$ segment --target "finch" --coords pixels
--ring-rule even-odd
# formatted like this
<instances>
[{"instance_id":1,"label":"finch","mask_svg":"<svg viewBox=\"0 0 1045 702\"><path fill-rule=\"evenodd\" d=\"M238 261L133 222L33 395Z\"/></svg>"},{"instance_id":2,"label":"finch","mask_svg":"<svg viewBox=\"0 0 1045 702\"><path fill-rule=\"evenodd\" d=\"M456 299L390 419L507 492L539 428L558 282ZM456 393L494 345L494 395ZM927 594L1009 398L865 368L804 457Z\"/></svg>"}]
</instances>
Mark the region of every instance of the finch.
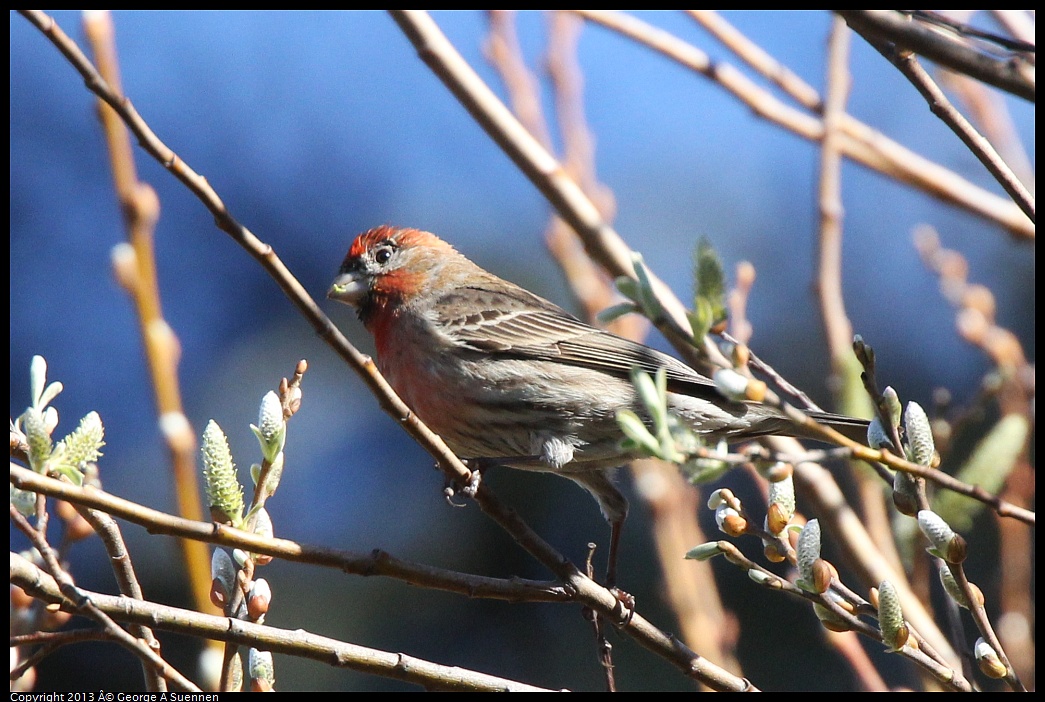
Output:
<instances>
[{"instance_id":1,"label":"finch","mask_svg":"<svg viewBox=\"0 0 1045 702\"><path fill-rule=\"evenodd\" d=\"M797 427L777 410L761 404L730 401L718 393L713 382L673 357L586 324L554 304L484 270L430 232L384 225L360 234L352 244L327 297L352 306L375 340L378 367L404 402L460 457L484 466L495 465L553 473L574 481L594 496L611 528L607 584L614 585L617 547L629 504L607 474L633 457L621 448L622 433L615 416L626 408L649 420L629 376L634 366L649 372L666 369L669 408L707 439L743 439L772 434L794 435ZM812 412L813 417L851 435L865 432L866 421Z\"/></svg>"}]
</instances>

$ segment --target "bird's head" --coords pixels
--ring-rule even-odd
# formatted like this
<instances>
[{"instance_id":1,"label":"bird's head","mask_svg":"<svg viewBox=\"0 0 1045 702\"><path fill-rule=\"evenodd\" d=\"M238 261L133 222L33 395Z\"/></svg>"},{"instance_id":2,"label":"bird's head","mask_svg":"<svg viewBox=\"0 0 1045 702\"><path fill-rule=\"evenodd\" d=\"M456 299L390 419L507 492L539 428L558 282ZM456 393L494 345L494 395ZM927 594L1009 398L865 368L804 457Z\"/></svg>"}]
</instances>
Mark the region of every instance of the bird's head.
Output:
<instances>
[{"instance_id":1,"label":"bird's head","mask_svg":"<svg viewBox=\"0 0 1045 702\"><path fill-rule=\"evenodd\" d=\"M424 291L432 289L438 282L440 270L448 263L464 259L451 246L431 233L415 229L382 225L360 234L353 242L327 295L328 298L355 307L364 321L377 311L407 303Z\"/></svg>"}]
</instances>

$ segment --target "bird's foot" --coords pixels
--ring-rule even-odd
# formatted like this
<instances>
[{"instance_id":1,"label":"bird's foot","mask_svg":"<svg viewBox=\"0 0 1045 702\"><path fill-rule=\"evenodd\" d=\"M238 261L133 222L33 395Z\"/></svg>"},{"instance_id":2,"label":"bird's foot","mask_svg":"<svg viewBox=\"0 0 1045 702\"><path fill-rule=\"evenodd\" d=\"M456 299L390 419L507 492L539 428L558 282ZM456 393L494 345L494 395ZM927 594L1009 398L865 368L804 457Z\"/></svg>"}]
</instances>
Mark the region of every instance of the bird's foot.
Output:
<instances>
[{"instance_id":1,"label":"bird's foot","mask_svg":"<svg viewBox=\"0 0 1045 702\"><path fill-rule=\"evenodd\" d=\"M458 493L468 498L474 498L478 491L482 478L482 472L485 466L479 465L479 461L475 459L462 461L468 465L476 465L471 468L469 477L466 483L458 489L456 481L448 479L443 491L445 499L449 505L456 507L463 507L466 505L454 501L453 499Z\"/></svg>"},{"instance_id":2,"label":"bird's foot","mask_svg":"<svg viewBox=\"0 0 1045 702\"><path fill-rule=\"evenodd\" d=\"M479 465L477 465L473 468L469 462L471 473L468 481L461 490L461 493L467 497L474 498L481 484L483 468Z\"/></svg>"}]
</instances>

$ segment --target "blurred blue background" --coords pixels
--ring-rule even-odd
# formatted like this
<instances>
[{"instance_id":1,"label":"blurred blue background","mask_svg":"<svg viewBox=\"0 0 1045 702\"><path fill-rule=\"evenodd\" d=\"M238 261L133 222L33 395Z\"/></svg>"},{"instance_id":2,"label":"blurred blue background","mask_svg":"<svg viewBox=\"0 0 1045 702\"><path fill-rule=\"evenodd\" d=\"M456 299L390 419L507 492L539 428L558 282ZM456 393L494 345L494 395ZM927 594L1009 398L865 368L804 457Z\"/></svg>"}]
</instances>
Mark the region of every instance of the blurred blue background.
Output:
<instances>
[{"instance_id":1,"label":"blurred blue background","mask_svg":"<svg viewBox=\"0 0 1045 702\"><path fill-rule=\"evenodd\" d=\"M573 309L577 307L542 242L550 207L424 65L390 17L382 12L126 12L114 14L124 90L161 139L211 182L235 217L271 246L316 299L322 299L354 234L382 222L430 229L488 269ZM361 383L316 337L261 268L216 227L204 206L158 165L138 150L140 177L157 189L163 208L155 239L165 315L181 341L184 403L197 435L212 417L227 431L242 474L258 454L250 429L261 397L306 357L303 407L289 425L286 479L270 507L278 536L363 552L382 547L403 558L495 576L548 577L474 508L448 509L431 459L385 416ZM691 252L699 236L708 236L731 272L739 260L752 261L759 275L749 305L756 352L822 403L830 404L823 338L814 291L817 147L764 121L705 78L593 25L580 38L586 109L596 139L598 174L618 198L617 229L684 300L691 296ZM93 97L54 47L24 19L10 15L11 416L29 403L28 367L34 353L47 357L50 378L66 384L57 402L64 434L90 409L104 418L107 444L100 474L108 491L162 510L174 510L167 452L156 428L153 398L133 307L110 273L110 249L125 239ZM1033 359L1034 250L984 221L847 162L844 169L846 303L854 326L878 351L881 377L908 399L930 406L932 389L947 386L959 403L971 400L989 363L954 333L954 315L912 247L911 228L928 222L971 261L970 277L996 293L999 323L1017 333ZM275 564L265 569L276 595L268 622L553 687L600 689L601 681L585 620L562 607L481 602L308 567ZM853 42L851 112L886 134L996 193L1001 191L900 75L856 37ZM491 483L552 543L579 561L589 540L605 541L606 527L590 497L553 477L500 472ZM811 84L823 89L827 12L732 12L725 16ZM125 654L110 646L80 649L42 667L41 687L71 685L112 689L136 686L137 665L115 665ZM186 606L175 544L130 525L125 529L148 596ZM622 554L622 580L654 622L669 630L641 508L635 508ZM398 689L401 684L278 657L280 689ZM624 639L617 639L618 677L625 689L688 689L681 677ZM481 50L488 26L483 12L440 12L433 16L471 65L503 94ZM99 544L91 540L72 549L72 569L84 586L113 590ZM733 64L735 60L682 13L637 14ZM787 664L758 682L767 687L844 686L784 654ZM547 20L534 11L517 18L524 52L540 68ZM349 309L324 302L331 316L361 349L373 347ZM1033 104L1007 98L1021 136L1034 157ZM777 599L770 605L790 613L789 631L816 630L799 605ZM56 12L57 22L83 45L77 13ZM171 638L172 657L191 671L193 656ZM758 641L741 640L741 655L765 656Z\"/></svg>"}]
</instances>

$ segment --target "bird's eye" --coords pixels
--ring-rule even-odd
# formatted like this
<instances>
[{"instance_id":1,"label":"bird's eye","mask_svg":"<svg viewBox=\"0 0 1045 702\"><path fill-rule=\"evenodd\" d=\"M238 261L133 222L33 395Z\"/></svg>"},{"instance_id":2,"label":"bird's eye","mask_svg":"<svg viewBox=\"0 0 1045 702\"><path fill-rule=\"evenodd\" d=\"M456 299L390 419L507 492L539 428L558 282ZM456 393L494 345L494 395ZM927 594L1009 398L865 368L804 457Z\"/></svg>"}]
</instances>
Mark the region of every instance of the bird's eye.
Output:
<instances>
[{"instance_id":1,"label":"bird's eye","mask_svg":"<svg viewBox=\"0 0 1045 702\"><path fill-rule=\"evenodd\" d=\"M378 247L374 253L374 259L376 263L382 265L388 262L392 256L394 249L391 245L386 244Z\"/></svg>"}]
</instances>

